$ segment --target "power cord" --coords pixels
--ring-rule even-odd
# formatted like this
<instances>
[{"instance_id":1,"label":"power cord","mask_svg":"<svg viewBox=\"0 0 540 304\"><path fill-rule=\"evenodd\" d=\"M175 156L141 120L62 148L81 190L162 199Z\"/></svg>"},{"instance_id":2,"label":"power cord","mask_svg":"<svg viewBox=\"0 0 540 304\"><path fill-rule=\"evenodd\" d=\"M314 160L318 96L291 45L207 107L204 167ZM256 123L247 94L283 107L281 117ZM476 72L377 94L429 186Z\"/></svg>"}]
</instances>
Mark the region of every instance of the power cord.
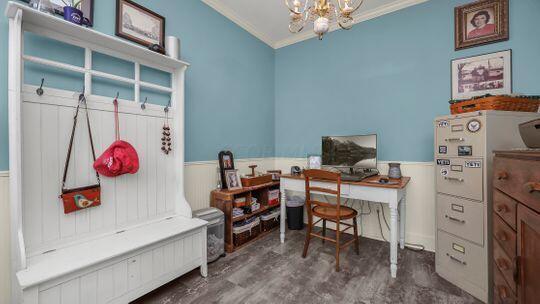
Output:
<instances>
[{"instance_id":1,"label":"power cord","mask_svg":"<svg viewBox=\"0 0 540 304\"><path fill-rule=\"evenodd\" d=\"M409 243L405 243L405 247L410 250L420 252L425 250L425 246L424 246L420 244ZM384 235L380 218L380 212L378 208L377 210L377 215L381 235L383 239L383 240L387 241ZM379 203L380 206L382 211L382 215L386 226L389 231L391 229L390 228L388 223L386 219L384 208L382 204L383 203ZM399 212L398 210L398 214L399 216Z\"/></svg>"}]
</instances>

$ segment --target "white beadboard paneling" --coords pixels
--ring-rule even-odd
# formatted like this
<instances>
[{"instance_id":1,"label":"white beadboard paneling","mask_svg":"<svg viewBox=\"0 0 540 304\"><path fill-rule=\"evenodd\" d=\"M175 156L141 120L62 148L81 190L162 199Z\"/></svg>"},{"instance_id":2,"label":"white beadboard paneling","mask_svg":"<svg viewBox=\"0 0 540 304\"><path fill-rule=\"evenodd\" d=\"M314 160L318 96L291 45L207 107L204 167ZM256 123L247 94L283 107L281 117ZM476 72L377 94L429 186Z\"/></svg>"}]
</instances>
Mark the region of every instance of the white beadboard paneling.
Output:
<instances>
[{"instance_id":1,"label":"white beadboard paneling","mask_svg":"<svg viewBox=\"0 0 540 304\"><path fill-rule=\"evenodd\" d=\"M1 243L0 249L0 303L10 303L11 285L11 278L10 247L10 222L9 191L9 177L7 172L0 172L0 245Z\"/></svg>"}]
</instances>

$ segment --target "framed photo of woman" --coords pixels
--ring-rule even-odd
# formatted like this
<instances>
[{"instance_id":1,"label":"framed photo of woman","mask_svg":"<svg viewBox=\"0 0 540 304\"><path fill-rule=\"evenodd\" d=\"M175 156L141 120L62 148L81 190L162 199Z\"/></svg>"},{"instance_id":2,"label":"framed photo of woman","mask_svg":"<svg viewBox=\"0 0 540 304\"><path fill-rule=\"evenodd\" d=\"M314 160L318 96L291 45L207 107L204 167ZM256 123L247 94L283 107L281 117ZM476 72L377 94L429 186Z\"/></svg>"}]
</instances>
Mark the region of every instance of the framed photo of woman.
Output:
<instances>
[{"instance_id":1,"label":"framed photo of woman","mask_svg":"<svg viewBox=\"0 0 540 304\"><path fill-rule=\"evenodd\" d=\"M481 0L455 8L455 49L458 50L485 44L508 40L509 38L509 0Z\"/></svg>"}]
</instances>

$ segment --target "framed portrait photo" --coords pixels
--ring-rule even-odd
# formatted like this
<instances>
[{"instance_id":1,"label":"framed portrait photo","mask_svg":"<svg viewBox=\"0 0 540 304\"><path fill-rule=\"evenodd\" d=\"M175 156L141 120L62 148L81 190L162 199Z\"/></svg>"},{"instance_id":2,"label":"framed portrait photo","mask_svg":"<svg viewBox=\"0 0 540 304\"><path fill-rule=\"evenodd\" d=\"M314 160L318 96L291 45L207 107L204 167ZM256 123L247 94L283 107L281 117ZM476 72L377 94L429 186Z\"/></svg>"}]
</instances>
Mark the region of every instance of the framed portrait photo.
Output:
<instances>
[{"instance_id":1,"label":"framed portrait photo","mask_svg":"<svg viewBox=\"0 0 540 304\"><path fill-rule=\"evenodd\" d=\"M452 99L457 100L470 98L487 94L498 95L507 95L512 93L512 55L511 50L507 50L499 52L453 60L451 64L452 74Z\"/></svg>"},{"instance_id":2,"label":"framed portrait photo","mask_svg":"<svg viewBox=\"0 0 540 304\"><path fill-rule=\"evenodd\" d=\"M242 189L242 184L240 175L238 170L225 170L226 183L228 191L229 190L235 190Z\"/></svg>"},{"instance_id":3,"label":"framed portrait photo","mask_svg":"<svg viewBox=\"0 0 540 304\"><path fill-rule=\"evenodd\" d=\"M130 0L117 0L116 31L117 36L127 39L147 47L154 45L158 45L164 48L165 46L165 18L162 16Z\"/></svg>"},{"instance_id":4,"label":"framed portrait photo","mask_svg":"<svg viewBox=\"0 0 540 304\"><path fill-rule=\"evenodd\" d=\"M509 0L482 0L455 8L455 49L458 50L475 46L507 40L509 39Z\"/></svg>"}]
</instances>

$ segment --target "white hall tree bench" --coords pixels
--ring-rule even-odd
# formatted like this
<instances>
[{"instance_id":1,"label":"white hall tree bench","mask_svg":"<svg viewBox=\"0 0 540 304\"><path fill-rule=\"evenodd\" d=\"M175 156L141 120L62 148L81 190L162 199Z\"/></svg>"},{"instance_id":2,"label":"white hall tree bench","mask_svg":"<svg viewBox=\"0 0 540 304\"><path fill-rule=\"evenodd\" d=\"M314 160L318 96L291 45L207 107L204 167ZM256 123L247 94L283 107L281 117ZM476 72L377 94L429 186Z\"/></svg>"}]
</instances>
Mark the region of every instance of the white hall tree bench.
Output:
<instances>
[{"instance_id":1,"label":"white hall tree bench","mask_svg":"<svg viewBox=\"0 0 540 304\"><path fill-rule=\"evenodd\" d=\"M127 42L37 11L15 2L8 2L5 13L9 20L9 124L12 284L12 298L14 303L37 304L78 304L127 303L180 276L199 267L202 275L207 276L206 253L206 222L192 217L191 209L184 196L184 75L188 66L185 62L161 55ZM23 62L30 62L83 75L87 103L96 153L100 154L115 140L113 98L92 95L92 78L97 77L134 86L134 100L119 100L121 137L132 144L139 154L140 168L137 174L101 179L101 205L65 215L59 195L62 187L61 180L73 118L78 101L78 92L46 88L41 96L36 95L36 87L23 83ZM25 31L84 48L84 67L77 66L25 54L23 44ZM79 119L66 188L85 186L95 182L90 146L85 119ZM169 122L172 132L173 151L167 155L161 151L161 135L165 114L163 106L149 104L143 109L140 105L140 89L149 89L170 95ZM126 78L92 69L92 55L97 52L133 63L134 78ZM171 86L163 86L141 80L141 66L171 74Z\"/></svg>"}]
</instances>

